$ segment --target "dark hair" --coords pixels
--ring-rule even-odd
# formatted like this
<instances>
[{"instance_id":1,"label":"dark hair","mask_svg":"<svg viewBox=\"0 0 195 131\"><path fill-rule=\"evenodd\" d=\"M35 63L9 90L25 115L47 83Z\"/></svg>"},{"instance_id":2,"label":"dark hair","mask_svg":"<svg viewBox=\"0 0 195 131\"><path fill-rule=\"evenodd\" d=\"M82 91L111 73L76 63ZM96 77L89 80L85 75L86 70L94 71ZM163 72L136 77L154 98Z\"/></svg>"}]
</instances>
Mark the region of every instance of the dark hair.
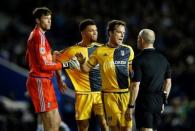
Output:
<instances>
[{"instance_id":1,"label":"dark hair","mask_svg":"<svg viewBox=\"0 0 195 131\"><path fill-rule=\"evenodd\" d=\"M43 15L47 16L52 14L51 10L46 7L39 7L34 9L32 14L33 14L34 19L39 18L37 19L41 18L42 14Z\"/></svg>"},{"instance_id":2,"label":"dark hair","mask_svg":"<svg viewBox=\"0 0 195 131\"><path fill-rule=\"evenodd\" d=\"M86 20L81 21L79 25L79 29L81 33L87 26L92 25L96 25L95 21L91 19L84 19Z\"/></svg>"},{"instance_id":3,"label":"dark hair","mask_svg":"<svg viewBox=\"0 0 195 131\"><path fill-rule=\"evenodd\" d=\"M112 33L115 29L116 25L122 25L126 27L126 23L124 21L120 20L112 20L108 22L107 26L107 30L108 34L110 30Z\"/></svg>"}]
</instances>

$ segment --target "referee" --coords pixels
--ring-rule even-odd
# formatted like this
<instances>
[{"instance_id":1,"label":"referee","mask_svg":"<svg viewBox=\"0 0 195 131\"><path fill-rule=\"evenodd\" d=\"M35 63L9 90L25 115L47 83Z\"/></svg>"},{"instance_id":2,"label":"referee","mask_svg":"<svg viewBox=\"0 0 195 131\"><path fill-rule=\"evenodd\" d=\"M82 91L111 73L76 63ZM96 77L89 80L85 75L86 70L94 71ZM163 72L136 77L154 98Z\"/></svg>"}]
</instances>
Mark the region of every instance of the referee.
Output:
<instances>
[{"instance_id":1,"label":"referee","mask_svg":"<svg viewBox=\"0 0 195 131\"><path fill-rule=\"evenodd\" d=\"M160 120L160 116L164 108L164 104L168 103L167 102L167 98L169 94L171 87L171 72L170 65L166 58L154 48L155 34L152 30L148 29L142 29L139 33L138 38L138 42L137 47L142 50L140 54L133 60L132 67L134 71L134 74L130 88L131 96L130 94L130 99L127 111L126 112L126 119L132 120L132 114L134 106L135 106L135 114L136 128L140 131L150 131L157 130L157 127Z\"/></svg>"}]
</instances>

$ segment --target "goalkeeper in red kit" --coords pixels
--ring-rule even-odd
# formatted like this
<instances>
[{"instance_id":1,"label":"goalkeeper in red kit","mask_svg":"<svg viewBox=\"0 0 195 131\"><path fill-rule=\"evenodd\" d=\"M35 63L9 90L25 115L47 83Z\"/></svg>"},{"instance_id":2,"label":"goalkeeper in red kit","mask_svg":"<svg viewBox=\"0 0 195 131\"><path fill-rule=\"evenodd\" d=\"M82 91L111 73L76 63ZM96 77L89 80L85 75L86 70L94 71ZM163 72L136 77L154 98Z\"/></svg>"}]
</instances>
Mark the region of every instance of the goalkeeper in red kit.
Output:
<instances>
[{"instance_id":1,"label":"goalkeeper in red kit","mask_svg":"<svg viewBox=\"0 0 195 131\"><path fill-rule=\"evenodd\" d=\"M45 35L45 31L50 30L51 24L51 15L52 13L48 8L44 7L39 7L41 8L36 8L33 12L33 16L36 22L36 26L35 27L31 33L28 39L27 45L26 56L26 61L30 69L27 81L26 83L28 92L32 100L34 107L35 111L40 117L43 123L44 131L58 131L61 120L58 109L58 106L55 93L52 82L52 78L54 75L54 71L63 68L70 68L77 69L81 68L76 58L72 58L70 61L62 63L58 62L53 62L52 58L51 49L50 45Z\"/></svg>"}]
</instances>

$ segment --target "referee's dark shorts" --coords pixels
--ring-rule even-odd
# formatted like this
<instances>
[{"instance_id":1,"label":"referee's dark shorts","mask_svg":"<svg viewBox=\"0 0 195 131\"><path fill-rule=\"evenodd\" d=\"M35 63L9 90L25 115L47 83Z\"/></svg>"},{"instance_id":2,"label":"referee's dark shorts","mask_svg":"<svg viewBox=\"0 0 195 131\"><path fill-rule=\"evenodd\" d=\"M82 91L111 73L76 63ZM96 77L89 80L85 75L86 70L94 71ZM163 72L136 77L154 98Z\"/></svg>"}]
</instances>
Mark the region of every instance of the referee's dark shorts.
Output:
<instances>
[{"instance_id":1,"label":"referee's dark shorts","mask_svg":"<svg viewBox=\"0 0 195 131\"><path fill-rule=\"evenodd\" d=\"M151 129L156 130L161 120L161 114L163 102L163 98L161 94L146 94L141 97L137 99L135 110L135 115L136 127L137 129L144 128L153 128Z\"/></svg>"}]
</instances>

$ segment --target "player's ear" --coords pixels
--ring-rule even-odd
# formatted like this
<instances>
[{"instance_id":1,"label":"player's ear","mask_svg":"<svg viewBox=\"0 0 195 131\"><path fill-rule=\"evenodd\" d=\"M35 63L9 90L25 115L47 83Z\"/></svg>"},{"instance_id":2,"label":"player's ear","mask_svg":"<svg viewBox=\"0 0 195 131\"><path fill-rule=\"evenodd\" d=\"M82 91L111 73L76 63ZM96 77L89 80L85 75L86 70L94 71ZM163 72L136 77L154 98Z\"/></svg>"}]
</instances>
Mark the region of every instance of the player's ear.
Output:
<instances>
[{"instance_id":1,"label":"player's ear","mask_svg":"<svg viewBox=\"0 0 195 131\"><path fill-rule=\"evenodd\" d=\"M35 19L37 24L41 23L39 22L41 21L37 18Z\"/></svg>"},{"instance_id":2,"label":"player's ear","mask_svg":"<svg viewBox=\"0 0 195 131\"><path fill-rule=\"evenodd\" d=\"M83 33L85 32L81 31L81 35L85 34Z\"/></svg>"},{"instance_id":3,"label":"player's ear","mask_svg":"<svg viewBox=\"0 0 195 131\"><path fill-rule=\"evenodd\" d=\"M81 36L84 37L85 37L85 32L83 31L81 31Z\"/></svg>"},{"instance_id":4,"label":"player's ear","mask_svg":"<svg viewBox=\"0 0 195 131\"><path fill-rule=\"evenodd\" d=\"M142 43L145 43L145 41L141 36L141 39Z\"/></svg>"},{"instance_id":5,"label":"player's ear","mask_svg":"<svg viewBox=\"0 0 195 131\"><path fill-rule=\"evenodd\" d=\"M141 36L141 46L144 47L145 41Z\"/></svg>"},{"instance_id":6,"label":"player's ear","mask_svg":"<svg viewBox=\"0 0 195 131\"><path fill-rule=\"evenodd\" d=\"M111 36L112 32L113 31L109 31L108 34L108 36Z\"/></svg>"}]
</instances>

